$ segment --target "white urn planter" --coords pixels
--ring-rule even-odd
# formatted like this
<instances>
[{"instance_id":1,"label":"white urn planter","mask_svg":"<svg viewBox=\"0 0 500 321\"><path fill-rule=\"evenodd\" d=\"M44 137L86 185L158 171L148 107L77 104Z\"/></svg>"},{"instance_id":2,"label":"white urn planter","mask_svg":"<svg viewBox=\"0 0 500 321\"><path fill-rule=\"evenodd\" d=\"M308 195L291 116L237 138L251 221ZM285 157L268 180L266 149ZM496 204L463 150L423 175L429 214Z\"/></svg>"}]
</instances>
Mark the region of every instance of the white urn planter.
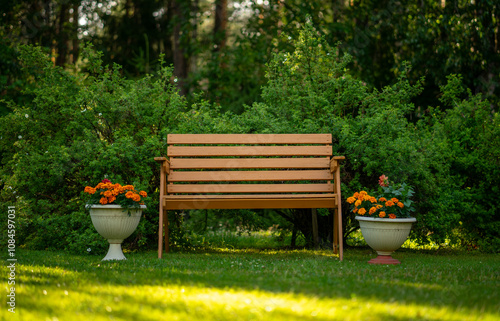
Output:
<instances>
[{"instance_id":1,"label":"white urn planter","mask_svg":"<svg viewBox=\"0 0 500 321\"><path fill-rule=\"evenodd\" d=\"M401 262L391 257L392 253L401 247L408 237L413 223L416 222L416 218L398 218L394 219L357 216L355 218L359 221L361 232L366 242L371 248L377 252L378 257L371 260L367 263L374 264L400 264Z\"/></svg>"},{"instance_id":2,"label":"white urn planter","mask_svg":"<svg viewBox=\"0 0 500 321\"><path fill-rule=\"evenodd\" d=\"M126 260L121 247L123 240L130 236L136 229L139 223L142 214L142 210L146 209L146 205L141 205L140 208L131 208L130 210L119 205L90 205L90 214L92 222L97 232L109 242L110 246L107 254L102 260Z\"/></svg>"}]
</instances>

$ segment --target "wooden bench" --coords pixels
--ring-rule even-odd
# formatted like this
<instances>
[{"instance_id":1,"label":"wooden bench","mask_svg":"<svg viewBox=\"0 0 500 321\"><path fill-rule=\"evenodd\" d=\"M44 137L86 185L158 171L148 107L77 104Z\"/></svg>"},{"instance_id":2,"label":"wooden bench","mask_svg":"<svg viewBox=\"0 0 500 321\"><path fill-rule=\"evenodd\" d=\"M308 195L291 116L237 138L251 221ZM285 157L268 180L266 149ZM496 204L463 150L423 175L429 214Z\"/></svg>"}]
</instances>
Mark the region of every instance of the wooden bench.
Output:
<instances>
[{"instance_id":1,"label":"wooden bench","mask_svg":"<svg viewBox=\"0 0 500 321\"><path fill-rule=\"evenodd\" d=\"M169 252L168 210L209 209L278 209L301 208L334 208L334 253L338 253L341 261L343 257L341 193L339 163L345 156L332 156L332 134L170 134L167 138L167 157L154 157L161 164L160 177L159 228L158 258L162 258L163 248L163 235L165 231L165 251Z\"/></svg>"}]
</instances>

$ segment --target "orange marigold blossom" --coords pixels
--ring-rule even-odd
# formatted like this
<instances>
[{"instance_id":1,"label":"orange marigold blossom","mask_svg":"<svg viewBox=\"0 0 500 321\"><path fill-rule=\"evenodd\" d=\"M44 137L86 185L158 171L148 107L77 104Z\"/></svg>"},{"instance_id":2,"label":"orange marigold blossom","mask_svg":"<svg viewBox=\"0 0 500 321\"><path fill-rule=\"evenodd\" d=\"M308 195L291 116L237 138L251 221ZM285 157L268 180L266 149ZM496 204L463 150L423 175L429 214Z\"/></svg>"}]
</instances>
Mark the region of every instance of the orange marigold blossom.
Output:
<instances>
[{"instance_id":1,"label":"orange marigold blossom","mask_svg":"<svg viewBox=\"0 0 500 321\"><path fill-rule=\"evenodd\" d=\"M382 211L379 213L379 217L382 218L384 218L386 216L386 212Z\"/></svg>"},{"instance_id":2,"label":"orange marigold blossom","mask_svg":"<svg viewBox=\"0 0 500 321\"><path fill-rule=\"evenodd\" d=\"M358 212L361 216L362 215L366 214L367 210L366 212L366 209L362 208L360 208Z\"/></svg>"},{"instance_id":3,"label":"orange marigold blossom","mask_svg":"<svg viewBox=\"0 0 500 321\"><path fill-rule=\"evenodd\" d=\"M389 218L391 219L395 219L396 217L396 215L391 213L390 215L389 213Z\"/></svg>"},{"instance_id":4,"label":"orange marigold blossom","mask_svg":"<svg viewBox=\"0 0 500 321\"><path fill-rule=\"evenodd\" d=\"M356 200L356 198L354 197L349 197L348 199L347 197L347 202L351 204L355 202Z\"/></svg>"},{"instance_id":5,"label":"orange marigold blossom","mask_svg":"<svg viewBox=\"0 0 500 321\"><path fill-rule=\"evenodd\" d=\"M388 201L384 204L388 207L390 207L395 205L394 202L390 201Z\"/></svg>"},{"instance_id":6,"label":"orange marigold blossom","mask_svg":"<svg viewBox=\"0 0 500 321\"><path fill-rule=\"evenodd\" d=\"M391 201L395 203L399 202L400 201L396 198L391 198Z\"/></svg>"},{"instance_id":7,"label":"orange marigold blossom","mask_svg":"<svg viewBox=\"0 0 500 321\"><path fill-rule=\"evenodd\" d=\"M359 206L363 203L362 202L361 200L357 200L355 203L355 206Z\"/></svg>"},{"instance_id":8,"label":"orange marigold blossom","mask_svg":"<svg viewBox=\"0 0 500 321\"><path fill-rule=\"evenodd\" d=\"M378 199L380 200L378 201L382 202L386 202L388 200L386 198L382 197Z\"/></svg>"},{"instance_id":9,"label":"orange marigold blossom","mask_svg":"<svg viewBox=\"0 0 500 321\"><path fill-rule=\"evenodd\" d=\"M404 206L405 205L401 202L398 202L397 205L398 207L403 208Z\"/></svg>"},{"instance_id":10,"label":"orange marigold blossom","mask_svg":"<svg viewBox=\"0 0 500 321\"><path fill-rule=\"evenodd\" d=\"M377 208L375 207L371 207L369 211L369 212L370 215L374 214L377 210Z\"/></svg>"},{"instance_id":11,"label":"orange marigold blossom","mask_svg":"<svg viewBox=\"0 0 500 321\"><path fill-rule=\"evenodd\" d=\"M108 204L117 203L120 205L128 207L136 203L143 204L141 197L147 197L147 193L144 191L137 192L133 185L127 185L123 186L119 183L114 184L107 179L105 179L97 184L95 188L88 186L85 187L84 192L91 195L97 194L91 198L89 204L100 204L104 205Z\"/></svg>"},{"instance_id":12,"label":"orange marigold blossom","mask_svg":"<svg viewBox=\"0 0 500 321\"><path fill-rule=\"evenodd\" d=\"M86 186L84 192L91 194L94 194L96 191L96 189L89 186Z\"/></svg>"}]
</instances>

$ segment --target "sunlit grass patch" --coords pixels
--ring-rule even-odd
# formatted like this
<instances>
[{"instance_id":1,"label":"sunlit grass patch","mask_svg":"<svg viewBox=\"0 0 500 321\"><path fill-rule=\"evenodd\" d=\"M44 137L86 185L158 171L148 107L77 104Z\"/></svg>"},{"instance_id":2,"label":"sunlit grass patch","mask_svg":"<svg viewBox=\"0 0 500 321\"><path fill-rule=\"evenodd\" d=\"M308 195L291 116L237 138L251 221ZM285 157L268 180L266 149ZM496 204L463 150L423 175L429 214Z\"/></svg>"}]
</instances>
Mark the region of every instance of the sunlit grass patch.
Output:
<instances>
[{"instance_id":1,"label":"sunlit grass patch","mask_svg":"<svg viewBox=\"0 0 500 321\"><path fill-rule=\"evenodd\" d=\"M396 256L404 263L399 266L370 266L366 262L372 254L368 249L348 249L343 263L329 251L295 250L291 251L252 249L233 249L228 251L199 253L170 253L162 260L157 259L154 253L129 253L127 262L101 262L100 257L19 250L16 290L16 315L9 313L6 307L0 312L1 320L252 320L496 320L500 317L499 290L499 277L500 263L498 257L493 255L435 254L404 250Z\"/></svg>"}]
</instances>

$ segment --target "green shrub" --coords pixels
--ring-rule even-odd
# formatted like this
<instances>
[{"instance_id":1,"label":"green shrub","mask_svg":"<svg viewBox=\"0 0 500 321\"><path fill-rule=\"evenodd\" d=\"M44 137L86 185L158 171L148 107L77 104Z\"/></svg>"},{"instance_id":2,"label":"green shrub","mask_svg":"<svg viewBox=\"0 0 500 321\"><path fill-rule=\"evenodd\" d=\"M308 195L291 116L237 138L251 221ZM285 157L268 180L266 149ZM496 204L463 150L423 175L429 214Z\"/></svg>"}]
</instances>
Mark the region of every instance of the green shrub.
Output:
<instances>
[{"instance_id":1,"label":"green shrub","mask_svg":"<svg viewBox=\"0 0 500 321\"><path fill-rule=\"evenodd\" d=\"M24 213L27 233L19 235L27 247L41 249L63 248L80 251L97 244L98 235L92 230L90 220L83 206L81 195L86 184L94 186L105 177L123 184L132 184L148 192L151 197L146 214L156 212L158 196L158 166L152 157L160 156L165 145L166 134L174 130L187 109L184 99L179 96L172 81L172 70L162 64L158 73L135 81L125 79L121 74L119 66L103 67L99 54L87 47L85 54L90 74L74 74L52 65L49 59L38 48L22 47L20 57L24 70L36 75L26 93L34 98L29 104L19 105L7 101L13 112L1 118L0 140L2 200L17 204ZM157 215L145 215L146 221L131 240L138 246L151 246L150 240L156 237L150 225L157 225Z\"/></svg>"}]
</instances>

